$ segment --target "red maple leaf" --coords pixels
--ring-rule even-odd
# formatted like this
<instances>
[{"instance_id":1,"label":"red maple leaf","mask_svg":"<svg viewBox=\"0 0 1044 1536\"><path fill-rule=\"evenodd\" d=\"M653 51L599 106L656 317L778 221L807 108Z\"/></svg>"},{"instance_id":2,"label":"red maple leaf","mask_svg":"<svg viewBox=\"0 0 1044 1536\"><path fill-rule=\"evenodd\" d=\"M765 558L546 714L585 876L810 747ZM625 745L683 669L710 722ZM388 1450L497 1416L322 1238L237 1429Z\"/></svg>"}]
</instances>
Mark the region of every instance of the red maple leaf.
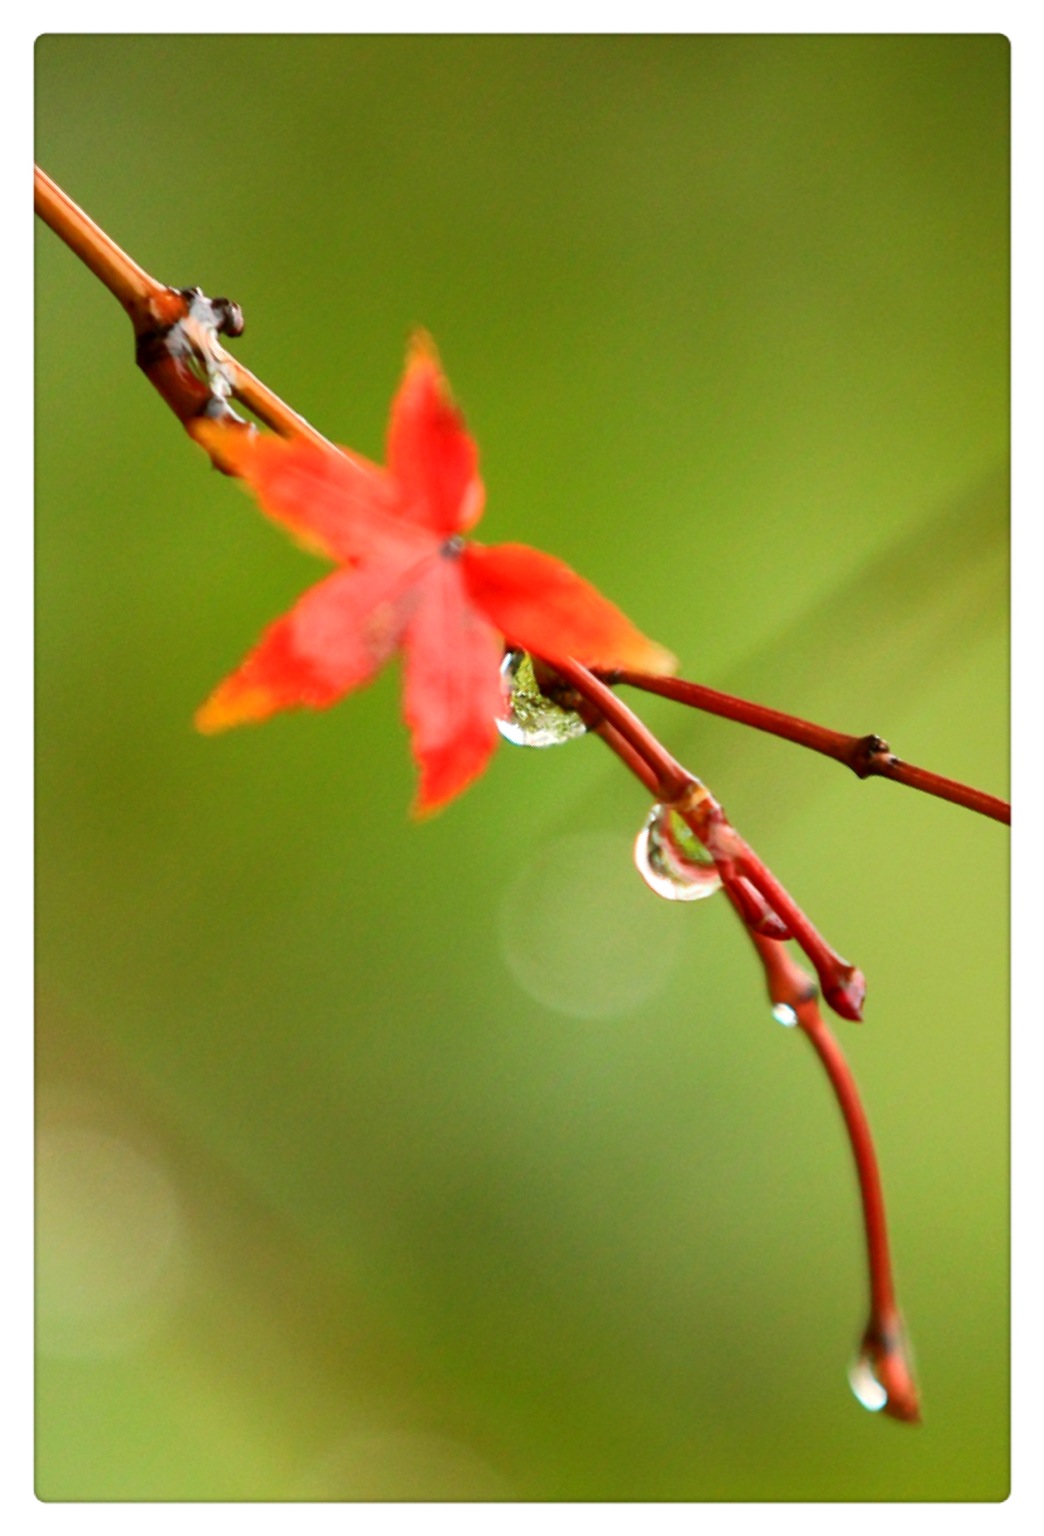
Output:
<instances>
[{"instance_id":1,"label":"red maple leaf","mask_svg":"<svg viewBox=\"0 0 1044 1536\"><path fill-rule=\"evenodd\" d=\"M500 671L505 642L550 662L569 658L597 668L625 667L663 674L675 670L674 657L642 635L618 609L562 562L522 544L483 546L460 536L479 519L485 500L476 447L452 399L430 342L415 341L390 414L385 469L348 450L318 445L306 438L284 439L208 424L197 435L252 487L263 510L307 546L340 565L266 630L257 646L197 712L196 724L209 733L293 707L324 708L370 680L397 648L404 652L404 711L421 776L415 811L430 813L461 791L483 770L498 740L495 721L507 708Z\"/></svg>"}]
</instances>

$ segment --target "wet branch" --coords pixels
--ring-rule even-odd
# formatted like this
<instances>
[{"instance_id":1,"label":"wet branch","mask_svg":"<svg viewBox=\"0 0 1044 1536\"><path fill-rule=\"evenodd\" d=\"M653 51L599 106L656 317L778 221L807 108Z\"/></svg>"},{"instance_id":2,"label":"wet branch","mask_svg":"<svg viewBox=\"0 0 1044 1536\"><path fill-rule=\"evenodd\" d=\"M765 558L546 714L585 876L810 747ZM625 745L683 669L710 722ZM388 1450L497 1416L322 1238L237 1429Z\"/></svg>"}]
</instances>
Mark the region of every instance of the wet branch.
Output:
<instances>
[{"instance_id":1,"label":"wet branch","mask_svg":"<svg viewBox=\"0 0 1044 1536\"><path fill-rule=\"evenodd\" d=\"M726 879L723 870L723 886L762 964L771 1003L792 1010L793 1020L811 1043L827 1075L844 1121L859 1184L870 1294L869 1313L852 1376L853 1387L864 1404L903 1422L920 1422L919 1398L905 1346L905 1335L896 1300L882 1184L871 1132L848 1061L820 1013L816 983L791 957L782 941L789 933L768 934L774 914L760 893L742 877ZM638 745L639 732L618 714L615 720L595 714L595 696L603 706L616 697L606 688L604 696L579 693L584 669L573 663L557 668L572 684L579 699L559 694L558 703L580 703L594 733L602 739L651 794L658 796L686 773L650 736ZM684 797L674 803L681 815Z\"/></svg>"},{"instance_id":2,"label":"wet branch","mask_svg":"<svg viewBox=\"0 0 1044 1536\"><path fill-rule=\"evenodd\" d=\"M191 436L199 421L222 420L248 430L248 425L227 403L232 398L246 406L262 423L281 436L303 436L330 448L328 441L240 363L220 344L219 335L237 336L243 332L243 317L237 305L224 298L209 299L198 289L176 289L160 283L137 264L66 195L39 167L35 167L35 211L116 297L132 321L137 343L137 363Z\"/></svg>"},{"instance_id":3,"label":"wet branch","mask_svg":"<svg viewBox=\"0 0 1044 1536\"><path fill-rule=\"evenodd\" d=\"M815 968L828 1004L844 1018L860 1022L866 982L861 972L838 955L821 936L792 897L730 823L723 809L705 785L673 758L629 707L589 670L573 660L554 663L559 675L622 739L649 772L649 779L659 800L679 813L712 857L727 888L741 881L750 886L804 951Z\"/></svg>"},{"instance_id":4,"label":"wet branch","mask_svg":"<svg viewBox=\"0 0 1044 1536\"><path fill-rule=\"evenodd\" d=\"M884 1401L875 1403L885 1414L906 1422L919 1422L920 1416L917 1390L907 1354L903 1327L895 1296L882 1184L869 1124L848 1062L820 1013L815 984L779 942L750 933L762 964L770 999L775 1006L791 1009L795 1021L813 1046L827 1074L844 1121L859 1182L869 1275L870 1311L854 1373L870 1371L870 1384L884 1389ZM852 1383L860 1391L858 1375Z\"/></svg>"}]
</instances>

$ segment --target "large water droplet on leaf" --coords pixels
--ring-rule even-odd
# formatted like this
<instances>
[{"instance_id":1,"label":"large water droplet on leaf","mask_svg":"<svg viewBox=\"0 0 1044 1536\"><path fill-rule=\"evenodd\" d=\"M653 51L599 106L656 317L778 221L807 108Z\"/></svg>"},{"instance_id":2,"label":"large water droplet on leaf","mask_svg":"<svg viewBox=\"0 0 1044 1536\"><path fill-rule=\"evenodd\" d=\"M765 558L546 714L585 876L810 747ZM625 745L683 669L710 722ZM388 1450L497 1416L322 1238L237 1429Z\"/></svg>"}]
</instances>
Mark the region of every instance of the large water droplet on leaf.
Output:
<instances>
[{"instance_id":1,"label":"large water droplet on leaf","mask_svg":"<svg viewBox=\"0 0 1044 1536\"><path fill-rule=\"evenodd\" d=\"M870 1412L880 1412L888 1402L888 1392L876 1375L870 1351L865 1349L856 1359L849 1369L848 1376L851 1389L858 1402Z\"/></svg>"},{"instance_id":2,"label":"large water droplet on leaf","mask_svg":"<svg viewBox=\"0 0 1044 1536\"><path fill-rule=\"evenodd\" d=\"M518 746L544 748L561 744L586 734L587 728L579 714L562 708L542 693L536 679L531 657L525 651L513 650L507 653L501 668L501 674L508 686L508 716L496 721L500 734L509 742Z\"/></svg>"},{"instance_id":3,"label":"large water droplet on leaf","mask_svg":"<svg viewBox=\"0 0 1044 1536\"><path fill-rule=\"evenodd\" d=\"M713 860L680 815L670 808L657 804L652 809L635 842L634 855L636 866L648 886L657 894L669 900L694 901L713 895L721 887L721 879Z\"/></svg>"}]
</instances>

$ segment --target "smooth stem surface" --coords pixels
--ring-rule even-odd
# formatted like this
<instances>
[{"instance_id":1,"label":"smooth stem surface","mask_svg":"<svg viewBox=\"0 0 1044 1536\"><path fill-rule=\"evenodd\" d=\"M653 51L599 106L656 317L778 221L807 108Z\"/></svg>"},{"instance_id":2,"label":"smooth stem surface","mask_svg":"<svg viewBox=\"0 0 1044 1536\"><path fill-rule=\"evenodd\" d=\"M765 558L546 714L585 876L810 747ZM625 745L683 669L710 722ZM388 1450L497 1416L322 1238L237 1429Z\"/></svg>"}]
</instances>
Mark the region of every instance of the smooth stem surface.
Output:
<instances>
[{"instance_id":1,"label":"smooth stem surface","mask_svg":"<svg viewBox=\"0 0 1044 1536\"><path fill-rule=\"evenodd\" d=\"M850 1068L840 1046L820 1014L814 984L780 942L749 933L763 966L771 1002L790 1007L826 1072L844 1121L859 1184L869 1277L870 1313L862 1341L878 1380L888 1395L882 1411L905 1422L919 1421L918 1392L907 1359L894 1286L882 1182L869 1123Z\"/></svg>"},{"instance_id":2,"label":"smooth stem surface","mask_svg":"<svg viewBox=\"0 0 1044 1536\"><path fill-rule=\"evenodd\" d=\"M778 941L752 935L752 940L762 962L771 1000L792 1007L826 1070L845 1121L859 1177L869 1260L871 1309L879 1315L890 1315L896 1311L882 1188L870 1130L847 1060L818 1012L815 986Z\"/></svg>"},{"instance_id":3,"label":"smooth stem surface","mask_svg":"<svg viewBox=\"0 0 1044 1536\"><path fill-rule=\"evenodd\" d=\"M1011 823L1011 808L1009 803L987 793L903 761L886 748L875 754L865 776L880 776L971 810L1007 825Z\"/></svg>"},{"instance_id":4,"label":"smooth stem surface","mask_svg":"<svg viewBox=\"0 0 1044 1536\"><path fill-rule=\"evenodd\" d=\"M619 669L601 675L606 682L631 686L768 733L815 751L848 767L858 778L882 777L961 806L1005 824L1011 824L1011 804L995 796L903 761L876 735L856 736L838 732L805 720L687 680Z\"/></svg>"},{"instance_id":5,"label":"smooth stem surface","mask_svg":"<svg viewBox=\"0 0 1044 1536\"><path fill-rule=\"evenodd\" d=\"M170 291L154 279L135 262L49 177L38 167L34 167L34 210L104 284L134 319L142 314L151 301L160 300Z\"/></svg>"}]
</instances>

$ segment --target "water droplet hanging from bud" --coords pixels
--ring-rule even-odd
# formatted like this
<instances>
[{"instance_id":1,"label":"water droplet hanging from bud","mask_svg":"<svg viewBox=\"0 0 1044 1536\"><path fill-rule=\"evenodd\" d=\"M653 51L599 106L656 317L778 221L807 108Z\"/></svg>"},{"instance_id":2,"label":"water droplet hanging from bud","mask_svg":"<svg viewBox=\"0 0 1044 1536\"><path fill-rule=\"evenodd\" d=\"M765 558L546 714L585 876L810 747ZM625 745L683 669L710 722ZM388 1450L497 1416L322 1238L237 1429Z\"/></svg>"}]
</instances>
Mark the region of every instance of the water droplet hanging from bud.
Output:
<instances>
[{"instance_id":1,"label":"water droplet hanging from bud","mask_svg":"<svg viewBox=\"0 0 1044 1536\"><path fill-rule=\"evenodd\" d=\"M531 657L522 650L511 650L505 656L500 673L508 688L508 715L496 721L501 736L516 746L543 748L561 744L585 734L588 729L579 714L562 708L542 693L536 678Z\"/></svg>"},{"instance_id":2,"label":"water droplet hanging from bud","mask_svg":"<svg viewBox=\"0 0 1044 1536\"><path fill-rule=\"evenodd\" d=\"M671 808L656 804L652 809L636 840L634 852L636 867L648 886L657 894L669 900L694 901L713 895L721 886L721 878L713 861L681 816Z\"/></svg>"},{"instance_id":3,"label":"water droplet hanging from bud","mask_svg":"<svg viewBox=\"0 0 1044 1536\"><path fill-rule=\"evenodd\" d=\"M775 1003L771 1009L771 1014L776 1023L786 1028L795 1028L799 1022L797 1014L793 1007L786 1003Z\"/></svg>"},{"instance_id":4,"label":"water droplet hanging from bud","mask_svg":"<svg viewBox=\"0 0 1044 1536\"><path fill-rule=\"evenodd\" d=\"M849 1367L848 1378L851 1389L858 1402L870 1412L880 1412L888 1403L888 1392L875 1374L870 1352L864 1350Z\"/></svg>"},{"instance_id":5,"label":"water droplet hanging from bud","mask_svg":"<svg viewBox=\"0 0 1044 1536\"><path fill-rule=\"evenodd\" d=\"M882 1322L872 1323L865 1332L859 1353L848 1372L850 1388L862 1406L872 1412L881 1412L902 1422L916 1423L920 1421L919 1401L908 1344L898 1315L894 1314Z\"/></svg>"}]
</instances>

